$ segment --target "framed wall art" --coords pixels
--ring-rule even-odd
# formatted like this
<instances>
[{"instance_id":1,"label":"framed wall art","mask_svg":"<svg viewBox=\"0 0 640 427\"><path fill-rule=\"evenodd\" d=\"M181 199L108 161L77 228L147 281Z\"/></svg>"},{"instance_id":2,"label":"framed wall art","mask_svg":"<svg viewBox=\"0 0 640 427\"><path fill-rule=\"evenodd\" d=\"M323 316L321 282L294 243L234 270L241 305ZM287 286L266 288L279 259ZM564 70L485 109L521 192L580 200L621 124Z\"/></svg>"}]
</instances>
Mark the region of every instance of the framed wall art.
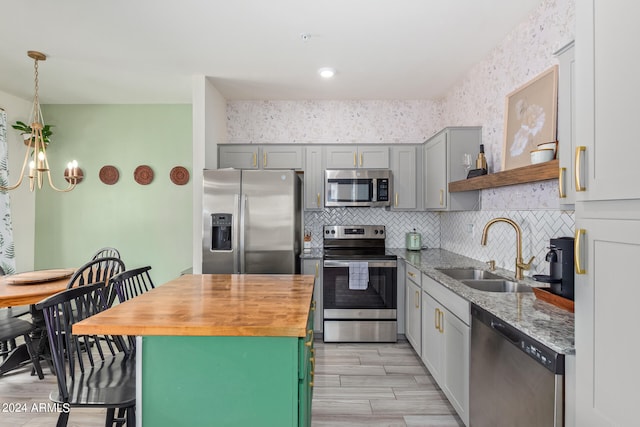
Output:
<instances>
[{"instance_id":1,"label":"framed wall art","mask_svg":"<svg viewBox=\"0 0 640 427\"><path fill-rule=\"evenodd\" d=\"M538 144L556 141L557 111L557 90L558 69L557 64L506 96L504 139L502 158L502 171L530 165L531 161L530 151L538 149Z\"/></svg>"}]
</instances>

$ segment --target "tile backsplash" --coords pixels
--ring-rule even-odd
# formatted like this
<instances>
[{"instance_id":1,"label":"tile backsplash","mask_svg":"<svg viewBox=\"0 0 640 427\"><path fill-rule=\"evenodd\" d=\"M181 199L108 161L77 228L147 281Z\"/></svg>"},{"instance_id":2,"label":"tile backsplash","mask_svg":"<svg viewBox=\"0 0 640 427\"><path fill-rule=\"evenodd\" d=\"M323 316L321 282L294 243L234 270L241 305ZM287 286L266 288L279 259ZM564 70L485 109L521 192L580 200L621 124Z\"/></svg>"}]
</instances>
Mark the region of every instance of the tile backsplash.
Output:
<instances>
[{"instance_id":1,"label":"tile backsplash","mask_svg":"<svg viewBox=\"0 0 640 427\"><path fill-rule=\"evenodd\" d=\"M497 217L507 217L517 222L522 230L523 258L527 261L532 256L536 257L532 265L532 269L524 274L548 274L548 264L544 261L550 238L574 235L575 219L573 211L546 210L532 211L517 211L513 210L449 212L438 213L428 212L393 212L380 208L340 208L321 211L304 212L305 228L312 232L312 247L322 248L322 228L324 224L357 225L379 224L386 225L386 247L405 248L405 233L414 229L422 234L423 245L432 248L441 248L482 261L495 260L497 266L513 271L516 254L516 234L511 226L501 223L493 225L489 231L487 247L480 246L481 235L484 225L491 219Z\"/></svg>"}]
</instances>

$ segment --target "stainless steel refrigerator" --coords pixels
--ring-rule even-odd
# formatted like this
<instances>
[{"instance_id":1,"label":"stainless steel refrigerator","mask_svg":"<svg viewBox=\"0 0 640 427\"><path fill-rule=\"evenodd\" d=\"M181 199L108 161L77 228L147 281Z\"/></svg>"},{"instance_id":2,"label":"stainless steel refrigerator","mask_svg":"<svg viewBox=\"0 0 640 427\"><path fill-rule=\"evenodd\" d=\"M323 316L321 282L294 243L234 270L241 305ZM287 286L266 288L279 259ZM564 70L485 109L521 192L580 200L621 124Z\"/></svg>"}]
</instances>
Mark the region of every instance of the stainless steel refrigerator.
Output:
<instances>
[{"instance_id":1,"label":"stainless steel refrigerator","mask_svg":"<svg viewBox=\"0 0 640 427\"><path fill-rule=\"evenodd\" d=\"M204 170L203 195L203 206L202 273L219 273L292 274L300 273L301 220L301 180L293 170L246 170L224 169L222 170Z\"/></svg>"}]
</instances>

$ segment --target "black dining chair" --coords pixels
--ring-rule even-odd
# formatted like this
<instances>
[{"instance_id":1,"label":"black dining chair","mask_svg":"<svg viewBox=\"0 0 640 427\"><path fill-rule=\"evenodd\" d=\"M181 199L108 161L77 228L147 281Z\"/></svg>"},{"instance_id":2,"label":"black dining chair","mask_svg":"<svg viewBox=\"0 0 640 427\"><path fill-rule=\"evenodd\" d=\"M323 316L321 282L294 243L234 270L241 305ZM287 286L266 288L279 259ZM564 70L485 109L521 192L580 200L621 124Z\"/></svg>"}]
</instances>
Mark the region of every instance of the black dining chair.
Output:
<instances>
[{"instance_id":1,"label":"black dining chair","mask_svg":"<svg viewBox=\"0 0 640 427\"><path fill-rule=\"evenodd\" d=\"M121 258L119 252L116 248L112 247L104 247L100 249L92 256L92 258L90 259L94 260L99 258L112 257L117 258Z\"/></svg>"},{"instance_id":2,"label":"black dining chair","mask_svg":"<svg viewBox=\"0 0 640 427\"><path fill-rule=\"evenodd\" d=\"M101 282L67 289L36 304L36 308L43 311L57 382L57 389L50 394L50 400L60 405L61 409L56 427L65 427L68 423L70 408L79 407L98 407L107 409L105 426L135 426L135 356L126 339L120 336L73 335L72 326L76 323L106 309L105 283Z\"/></svg>"},{"instance_id":3,"label":"black dining chair","mask_svg":"<svg viewBox=\"0 0 640 427\"><path fill-rule=\"evenodd\" d=\"M149 273L151 266L142 267L125 271L111 278L111 285L118 298L120 303L124 302L130 299L148 291L155 287Z\"/></svg>"},{"instance_id":4,"label":"black dining chair","mask_svg":"<svg viewBox=\"0 0 640 427\"><path fill-rule=\"evenodd\" d=\"M93 259L82 266L72 275L67 286L68 289L89 284L101 282L109 283L110 278L126 270L124 262L120 259L115 257L104 257ZM107 295L107 300L109 308L115 300L116 296L109 285Z\"/></svg>"}]
</instances>

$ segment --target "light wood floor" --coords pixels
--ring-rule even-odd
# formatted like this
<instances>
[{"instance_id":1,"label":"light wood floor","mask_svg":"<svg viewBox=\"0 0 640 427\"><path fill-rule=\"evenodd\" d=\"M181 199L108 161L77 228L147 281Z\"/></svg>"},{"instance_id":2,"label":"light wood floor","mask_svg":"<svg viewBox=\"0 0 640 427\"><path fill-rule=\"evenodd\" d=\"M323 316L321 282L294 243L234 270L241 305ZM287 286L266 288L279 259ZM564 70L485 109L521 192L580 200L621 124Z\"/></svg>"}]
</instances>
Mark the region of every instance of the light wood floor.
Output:
<instances>
[{"instance_id":1,"label":"light wood floor","mask_svg":"<svg viewBox=\"0 0 640 427\"><path fill-rule=\"evenodd\" d=\"M332 344L319 342L315 343L317 361L312 412L312 427L462 427L463 423L457 416L454 410L408 342L404 340L394 344Z\"/></svg>"},{"instance_id":2,"label":"light wood floor","mask_svg":"<svg viewBox=\"0 0 640 427\"><path fill-rule=\"evenodd\" d=\"M316 368L312 423L312 427L402 427L462 427L462 423L409 344L405 340L395 344L326 344L320 341L315 342L316 351ZM42 404L47 405L50 391L56 389L55 376L45 367L45 380L38 380L37 376L31 376L29 367L0 376L0 426L47 427L55 425L58 413L44 412L33 412ZM105 411L100 409L71 408L69 427L96 427L104 425ZM27 412L16 412L16 408L24 411L25 405Z\"/></svg>"}]
</instances>

